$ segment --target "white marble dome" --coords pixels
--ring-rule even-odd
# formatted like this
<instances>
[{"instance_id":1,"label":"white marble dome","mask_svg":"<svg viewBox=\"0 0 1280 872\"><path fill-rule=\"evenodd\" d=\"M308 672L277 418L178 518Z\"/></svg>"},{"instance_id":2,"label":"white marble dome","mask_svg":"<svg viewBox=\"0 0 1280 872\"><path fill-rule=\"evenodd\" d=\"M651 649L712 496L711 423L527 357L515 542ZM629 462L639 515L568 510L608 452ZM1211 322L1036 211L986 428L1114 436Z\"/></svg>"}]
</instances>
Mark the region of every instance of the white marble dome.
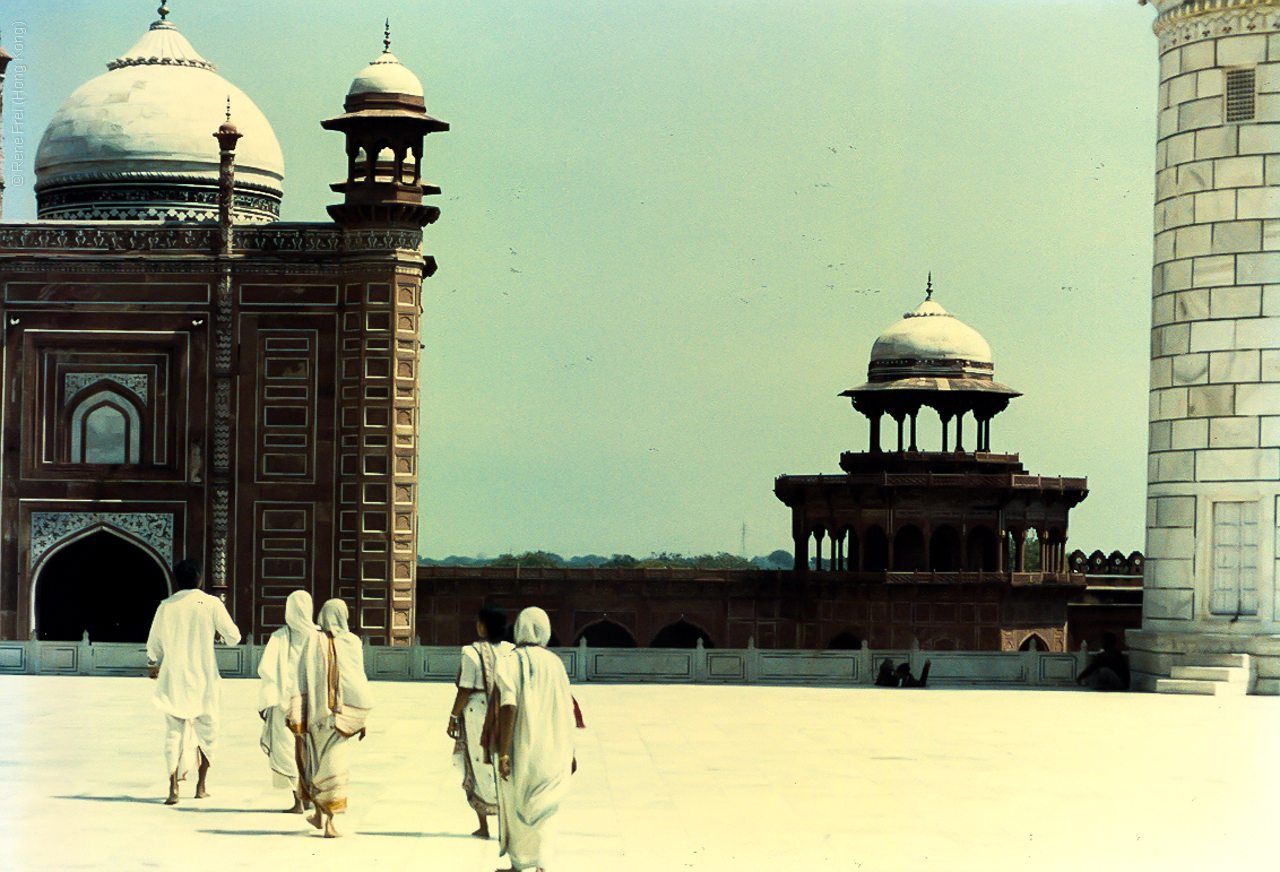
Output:
<instances>
[{"instance_id":1,"label":"white marble dome","mask_svg":"<svg viewBox=\"0 0 1280 872\"><path fill-rule=\"evenodd\" d=\"M248 96L221 76L168 21L160 20L124 55L108 64L108 71L77 88L55 113L37 149L35 165L39 217L60 219L207 220L216 216L216 191L219 172L219 146L213 134L227 117L228 101L232 121L243 136L235 151L236 215L238 221L270 221L278 217L284 170L281 148L268 121Z\"/></svg>"},{"instance_id":2,"label":"white marble dome","mask_svg":"<svg viewBox=\"0 0 1280 872\"><path fill-rule=\"evenodd\" d=\"M950 314L930 296L913 311L904 314L903 318L884 331L874 343L870 359L873 364L884 361L964 361L989 365L993 362L990 346L980 334Z\"/></svg>"},{"instance_id":3,"label":"white marble dome","mask_svg":"<svg viewBox=\"0 0 1280 872\"><path fill-rule=\"evenodd\" d=\"M355 77L348 92L348 96L377 93L382 94L402 94L418 97L424 97L423 87L417 76L400 62L388 49Z\"/></svg>"}]
</instances>

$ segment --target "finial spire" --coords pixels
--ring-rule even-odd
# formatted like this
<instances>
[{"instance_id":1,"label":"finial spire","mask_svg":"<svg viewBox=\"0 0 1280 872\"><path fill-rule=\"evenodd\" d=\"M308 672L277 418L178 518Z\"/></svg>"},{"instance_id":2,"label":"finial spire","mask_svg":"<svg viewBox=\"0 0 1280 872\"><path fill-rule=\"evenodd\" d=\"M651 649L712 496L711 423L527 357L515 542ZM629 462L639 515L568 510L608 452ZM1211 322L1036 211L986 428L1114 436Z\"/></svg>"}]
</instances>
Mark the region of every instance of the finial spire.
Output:
<instances>
[{"instance_id":1,"label":"finial spire","mask_svg":"<svg viewBox=\"0 0 1280 872\"><path fill-rule=\"evenodd\" d=\"M161 4L157 11L162 21L166 20L166 18L170 11L167 6L167 0L162 0Z\"/></svg>"},{"instance_id":2,"label":"finial spire","mask_svg":"<svg viewBox=\"0 0 1280 872\"><path fill-rule=\"evenodd\" d=\"M931 270L928 274L928 278L926 292L926 301L931 300L933 291L932 286Z\"/></svg>"},{"instance_id":3,"label":"finial spire","mask_svg":"<svg viewBox=\"0 0 1280 872\"><path fill-rule=\"evenodd\" d=\"M225 120L229 123L231 119L231 96L232 95L228 94L226 104L226 115Z\"/></svg>"},{"instance_id":4,"label":"finial spire","mask_svg":"<svg viewBox=\"0 0 1280 872\"><path fill-rule=\"evenodd\" d=\"M389 52L390 46L390 30L389 17L385 21L384 38L384 52Z\"/></svg>"}]
</instances>

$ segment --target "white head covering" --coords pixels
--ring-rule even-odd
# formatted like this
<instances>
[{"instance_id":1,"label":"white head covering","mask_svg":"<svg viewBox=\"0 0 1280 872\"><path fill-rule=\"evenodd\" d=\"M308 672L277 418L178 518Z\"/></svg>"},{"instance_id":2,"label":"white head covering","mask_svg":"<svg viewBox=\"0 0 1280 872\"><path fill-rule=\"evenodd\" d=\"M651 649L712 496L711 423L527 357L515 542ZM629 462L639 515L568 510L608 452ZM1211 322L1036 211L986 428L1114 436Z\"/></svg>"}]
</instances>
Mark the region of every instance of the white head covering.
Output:
<instances>
[{"instance_id":1,"label":"white head covering","mask_svg":"<svg viewBox=\"0 0 1280 872\"><path fill-rule=\"evenodd\" d=\"M311 728L330 724L349 736L363 728L373 701L364 669L362 643L349 629L349 609L343 600L336 598L327 601L321 608L319 617L321 633L313 633L307 647L302 653L298 667L300 693L308 700L305 708L295 705L290 712L290 721Z\"/></svg>"},{"instance_id":2,"label":"white head covering","mask_svg":"<svg viewBox=\"0 0 1280 872\"><path fill-rule=\"evenodd\" d=\"M296 692L297 676L297 664L304 648L316 631L316 624L312 621L313 599L309 592L300 589L291 593L286 600L285 625L273 633L269 639L259 664L258 673L261 680L259 710L277 706L287 708Z\"/></svg>"},{"instance_id":3,"label":"white head covering","mask_svg":"<svg viewBox=\"0 0 1280 872\"><path fill-rule=\"evenodd\" d=\"M299 636L298 644L308 631L316 629L312 617L314 608L311 594L305 590L299 590L292 592L286 600L285 625L291 631L290 636Z\"/></svg>"},{"instance_id":4,"label":"white head covering","mask_svg":"<svg viewBox=\"0 0 1280 872\"><path fill-rule=\"evenodd\" d=\"M346 602L338 597L327 601L321 608L318 621L320 628L335 636L349 632L349 610Z\"/></svg>"},{"instance_id":5,"label":"white head covering","mask_svg":"<svg viewBox=\"0 0 1280 872\"><path fill-rule=\"evenodd\" d=\"M532 644L544 646L549 642L551 635L551 626L549 617L545 611L538 607L529 607L521 611L517 619L514 630L514 636L516 644Z\"/></svg>"}]
</instances>

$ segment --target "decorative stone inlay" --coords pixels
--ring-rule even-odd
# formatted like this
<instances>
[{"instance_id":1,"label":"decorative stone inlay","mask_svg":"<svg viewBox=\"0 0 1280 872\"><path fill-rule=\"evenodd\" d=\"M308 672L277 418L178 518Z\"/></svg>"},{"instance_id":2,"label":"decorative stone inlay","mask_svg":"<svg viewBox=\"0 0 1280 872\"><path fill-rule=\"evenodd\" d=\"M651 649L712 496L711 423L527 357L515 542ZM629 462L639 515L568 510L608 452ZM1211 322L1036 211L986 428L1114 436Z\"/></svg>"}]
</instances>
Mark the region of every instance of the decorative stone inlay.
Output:
<instances>
[{"instance_id":1,"label":"decorative stone inlay","mask_svg":"<svg viewBox=\"0 0 1280 872\"><path fill-rule=\"evenodd\" d=\"M67 404L75 394L87 387L103 380L107 380L127 389L137 396L145 406L149 401L149 383L147 375L142 373L66 373L65 378L65 389Z\"/></svg>"},{"instance_id":2,"label":"decorative stone inlay","mask_svg":"<svg viewBox=\"0 0 1280 872\"><path fill-rule=\"evenodd\" d=\"M1273 6L1261 6L1254 0L1193 0L1159 15L1152 28L1160 40L1160 52L1179 45L1204 39L1280 31L1280 10Z\"/></svg>"},{"instance_id":3,"label":"decorative stone inlay","mask_svg":"<svg viewBox=\"0 0 1280 872\"><path fill-rule=\"evenodd\" d=\"M0 249L12 254L21 251L57 249L60 253L78 251L213 252L219 243L218 228L208 226L167 226L111 227L50 224L0 225ZM237 228L235 252L244 254L307 253L333 253L373 251L396 251L421 256L422 231L418 229L380 229L344 231L337 226L316 224L287 224L273 223Z\"/></svg>"},{"instance_id":4,"label":"decorative stone inlay","mask_svg":"<svg viewBox=\"0 0 1280 872\"><path fill-rule=\"evenodd\" d=\"M214 410L213 464L215 469L221 471L229 469L230 465L231 433L231 385L229 379L219 378L215 387Z\"/></svg>"},{"instance_id":5,"label":"decorative stone inlay","mask_svg":"<svg viewBox=\"0 0 1280 872\"><path fill-rule=\"evenodd\" d=\"M213 551L212 580L215 587L227 587L227 556L229 537L229 493L226 487L218 487L214 489L213 510Z\"/></svg>"},{"instance_id":6,"label":"decorative stone inlay","mask_svg":"<svg viewBox=\"0 0 1280 872\"><path fill-rule=\"evenodd\" d=\"M88 512L31 512L30 565L34 566L46 552L63 540L82 531L99 526L111 527L126 533L148 545L165 560L168 567L173 568L174 515L170 513L110 513Z\"/></svg>"}]
</instances>

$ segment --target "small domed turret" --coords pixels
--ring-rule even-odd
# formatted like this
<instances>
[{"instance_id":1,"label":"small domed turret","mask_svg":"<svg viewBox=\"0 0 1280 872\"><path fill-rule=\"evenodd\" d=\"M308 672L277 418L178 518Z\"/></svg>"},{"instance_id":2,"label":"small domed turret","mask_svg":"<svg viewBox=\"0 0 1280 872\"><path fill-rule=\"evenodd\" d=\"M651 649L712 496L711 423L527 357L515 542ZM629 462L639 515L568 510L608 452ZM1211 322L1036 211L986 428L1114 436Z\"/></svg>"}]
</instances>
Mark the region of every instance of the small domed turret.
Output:
<instances>
[{"instance_id":1,"label":"small domed turret","mask_svg":"<svg viewBox=\"0 0 1280 872\"><path fill-rule=\"evenodd\" d=\"M962 450L959 419L971 412L978 423L978 451L989 451L989 421L1020 393L993 380L994 368L990 346L980 334L954 317L933 299L931 276L923 303L887 329L876 340L871 351L867 383L840 394L851 398L853 407L873 421L873 450L878 450L878 420L886 413L899 422L899 439L901 444L903 419L911 419L909 450L915 451L915 419L921 407L935 408L944 425L944 451L946 447L946 425L954 416L957 420L956 450Z\"/></svg>"},{"instance_id":2,"label":"small domed turret","mask_svg":"<svg viewBox=\"0 0 1280 872\"><path fill-rule=\"evenodd\" d=\"M344 202L327 208L337 222L347 225L367 224L424 226L438 218L439 208L423 204L423 195L440 193L437 187L421 183L422 138L428 133L448 130L450 125L426 115L421 81L390 52L389 22L382 55L358 74L345 97L344 114L321 122L324 128L345 133L349 173L346 181L330 185L333 190L344 194Z\"/></svg>"}]
</instances>

